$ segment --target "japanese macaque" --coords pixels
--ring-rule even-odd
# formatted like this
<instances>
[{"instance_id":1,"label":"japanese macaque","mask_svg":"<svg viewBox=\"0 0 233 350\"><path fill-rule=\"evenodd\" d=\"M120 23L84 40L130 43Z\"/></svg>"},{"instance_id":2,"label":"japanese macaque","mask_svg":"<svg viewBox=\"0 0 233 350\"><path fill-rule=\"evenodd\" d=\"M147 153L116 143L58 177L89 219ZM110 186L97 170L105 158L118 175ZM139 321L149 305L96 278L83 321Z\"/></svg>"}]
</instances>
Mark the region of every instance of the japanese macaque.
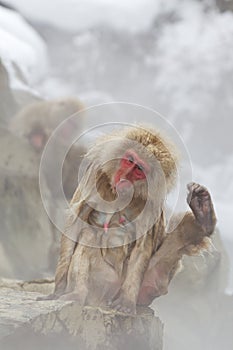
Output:
<instances>
[{"instance_id":1,"label":"japanese macaque","mask_svg":"<svg viewBox=\"0 0 233 350\"><path fill-rule=\"evenodd\" d=\"M38 155L39 161L46 144L49 138L59 124L74 114L84 109L84 107L78 99L74 98L65 98L57 100L36 102L25 107L12 119L9 126L11 131L17 135L26 139L36 152ZM83 147L73 145L70 149L64 161L63 170L63 187L66 198L70 200L77 186L77 177L78 169L82 154L85 152ZM75 120L73 119L68 119L63 128L61 134L57 143L55 153L59 152L59 147L64 147L62 144L70 141L69 136L73 129L81 130L82 126L82 121L80 117ZM56 189L52 189L53 194L56 196Z\"/></svg>"},{"instance_id":2,"label":"japanese macaque","mask_svg":"<svg viewBox=\"0 0 233 350\"><path fill-rule=\"evenodd\" d=\"M1 224L0 235L1 246L0 259L0 273L1 277L24 279L39 277L48 272L47 265L48 265L49 247L51 244L51 224L45 211L41 199L39 187L38 170L38 163L34 149L23 139L18 138L5 128L0 128L0 146L3 151L0 156L0 220ZM37 270L40 265L40 271Z\"/></svg>"},{"instance_id":3,"label":"japanese macaque","mask_svg":"<svg viewBox=\"0 0 233 350\"><path fill-rule=\"evenodd\" d=\"M20 111L12 120L10 124L10 129L18 135L27 138L29 142L36 151L42 152L47 141L50 136L57 126L67 118L83 109L84 107L78 99L74 98L65 98L58 100L44 101L36 102L27 106ZM66 126L71 128L76 125L69 124Z\"/></svg>"},{"instance_id":4,"label":"japanese macaque","mask_svg":"<svg viewBox=\"0 0 233 350\"><path fill-rule=\"evenodd\" d=\"M192 212L187 212L174 228L170 234L166 234L165 227L164 207L166 195L175 184L177 173L177 158L175 147L155 130L136 126L124 128L101 139L86 155L88 166L70 203L70 213L67 219L67 225L61 239L61 249L55 277L55 291L47 299L59 298L65 300L76 300L83 305L107 305L123 313L136 313L136 305L149 305L154 298L167 293L168 284L178 268L180 260L184 254L189 255L195 255L202 249L207 247L209 238L215 227L216 219L210 195L206 188L194 183L188 185L188 202Z\"/></svg>"},{"instance_id":5,"label":"japanese macaque","mask_svg":"<svg viewBox=\"0 0 233 350\"><path fill-rule=\"evenodd\" d=\"M25 107L13 117L9 124L9 128L12 133L16 135L19 140L27 143L34 156L33 161L35 165L37 175L34 186L37 188L38 184L39 169L41 157L48 140L60 123L65 122L57 135L56 139L53 143L52 155L50 161L50 167L46 174L46 194L51 197L50 204L50 211L52 218L57 217L58 213L58 208L63 197L62 191L59 192L58 187L54 182L54 177L57 171L57 156L64 153L64 149L69 149L68 153L64 156L64 161L62 169L62 184L64 195L69 202L77 186L77 178L79 165L82 159L82 154L85 153L83 145L71 145L70 137L75 129L77 133L81 132L83 120L81 116L82 104L77 98L64 98L64 99L36 102ZM47 239L51 247L48 256L48 270L54 272L55 270L57 257L59 252L59 233L51 220L50 224L51 228L51 232ZM26 159L22 158L21 162L26 165L29 161L25 153ZM68 118L78 112L80 112L75 118ZM41 200L40 193L38 193L38 200L37 202Z\"/></svg>"}]
</instances>

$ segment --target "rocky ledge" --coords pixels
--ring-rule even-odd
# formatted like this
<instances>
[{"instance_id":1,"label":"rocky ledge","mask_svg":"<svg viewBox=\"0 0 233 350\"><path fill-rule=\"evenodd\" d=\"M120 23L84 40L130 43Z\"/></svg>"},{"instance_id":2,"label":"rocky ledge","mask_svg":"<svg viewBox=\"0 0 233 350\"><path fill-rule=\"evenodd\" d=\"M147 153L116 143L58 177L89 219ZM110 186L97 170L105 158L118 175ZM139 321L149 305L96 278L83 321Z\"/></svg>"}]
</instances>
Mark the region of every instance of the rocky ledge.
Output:
<instances>
[{"instance_id":1,"label":"rocky ledge","mask_svg":"<svg viewBox=\"0 0 233 350\"><path fill-rule=\"evenodd\" d=\"M65 350L71 350L75 349L84 350L127 350L148 350L162 350L163 325L160 320L150 308L138 308L136 316L127 316L110 310L105 310L100 308L88 307L83 308L75 302L53 301L36 301L37 297L44 293L50 292L53 284L53 280L48 280L28 282L1 279L0 282L0 348L6 350L20 349L47 350L52 349Z\"/></svg>"}]
</instances>

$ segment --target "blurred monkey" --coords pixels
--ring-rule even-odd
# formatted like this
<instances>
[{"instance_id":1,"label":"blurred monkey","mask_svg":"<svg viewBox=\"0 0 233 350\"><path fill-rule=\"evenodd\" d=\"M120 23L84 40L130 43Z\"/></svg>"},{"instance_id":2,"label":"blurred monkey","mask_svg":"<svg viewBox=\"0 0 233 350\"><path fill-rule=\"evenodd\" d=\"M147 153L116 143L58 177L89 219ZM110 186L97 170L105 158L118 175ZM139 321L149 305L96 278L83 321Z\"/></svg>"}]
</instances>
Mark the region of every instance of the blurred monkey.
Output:
<instances>
[{"instance_id":1,"label":"blurred monkey","mask_svg":"<svg viewBox=\"0 0 233 350\"><path fill-rule=\"evenodd\" d=\"M69 137L74 129L77 133L81 132L83 120L79 114L76 119L70 117L76 113L81 112L84 108L83 104L76 98L65 98L56 100L35 102L25 107L16 114L12 119L9 124L10 131L17 136L27 141L30 146L33 149L36 159L38 175L41 157L47 142L54 131L62 122L66 121L64 125L61 129L61 133L57 139L53 149L54 157L51 158L51 169L56 169L56 154L64 149L68 145L70 141ZM78 170L82 158L82 154L85 153L84 146L78 146L74 144L69 150L64 160L62 171L62 183L65 196L67 200L71 199L77 185ZM50 269L54 270L56 258L58 251L58 239L59 235L52 222L51 227L53 237L52 239L50 257ZM60 194L53 182L54 171L50 173L46 173L46 181L52 197L58 203L61 199ZM54 201L51 210L55 218L57 209Z\"/></svg>"},{"instance_id":2,"label":"blurred monkey","mask_svg":"<svg viewBox=\"0 0 233 350\"><path fill-rule=\"evenodd\" d=\"M81 117L76 121L67 118L84 109L84 105L76 98L65 98L63 99L48 101L36 102L27 106L14 116L9 125L11 131L17 135L26 139L36 152L39 160L46 144L53 132L58 126L59 124L68 119L63 130L57 146L58 148L67 142L69 142L69 135L75 127L80 132L83 126ZM68 200L72 197L74 191L77 185L77 175L81 156L85 153L83 145L78 147L74 145L70 149L64 161L63 170L63 187L65 195ZM52 189L55 196L56 196L56 189Z\"/></svg>"}]
</instances>

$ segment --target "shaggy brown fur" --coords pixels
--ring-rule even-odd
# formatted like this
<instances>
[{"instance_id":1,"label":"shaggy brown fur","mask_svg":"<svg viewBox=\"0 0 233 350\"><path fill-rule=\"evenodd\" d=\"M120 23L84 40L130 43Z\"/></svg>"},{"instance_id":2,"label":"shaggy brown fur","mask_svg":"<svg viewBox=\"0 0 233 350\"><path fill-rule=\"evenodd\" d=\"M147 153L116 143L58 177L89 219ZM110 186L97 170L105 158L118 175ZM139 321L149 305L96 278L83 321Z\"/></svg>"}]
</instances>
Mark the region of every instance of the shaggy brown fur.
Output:
<instances>
[{"instance_id":1,"label":"shaggy brown fur","mask_svg":"<svg viewBox=\"0 0 233 350\"><path fill-rule=\"evenodd\" d=\"M161 137L159 133L151 129L139 127L130 127L104 137L86 154L89 165L73 197L65 231L62 237L60 255L55 278L55 290L53 295L47 298L76 299L82 304L104 305L110 300L111 306L120 311L130 313L136 311L136 304L149 304L155 297L167 292L167 287L178 266L179 261L183 254L191 254L202 247L205 240L205 236L213 231L215 223L215 217L209 194L204 188L198 185L190 185L191 200L193 207L194 215L188 212L183 220L171 234L166 236L165 229L164 204L166 195L175 183L177 158L175 147ZM142 160L150 164L150 172L146 181L141 180L134 184L134 195L129 205L122 210L107 215L93 208L89 203L96 204L98 200L93 193L96 186L100 195L110 205L116 198L116 194L112 188L112 179L119 166L119 162L125 151L133 148ZM201 205L204 193L211 212L211 232L205 233L205 222L199 223L199 213L204 214ZM110 230L106 233L103 226L107 220ZM91 225L87 227L81 224L78 218ZM125 217L126 225L121 225L119 220ZM146 206L146 214L137 221ZM193 201L199 198L199 206Z\"/></svg>"}]
</instances>

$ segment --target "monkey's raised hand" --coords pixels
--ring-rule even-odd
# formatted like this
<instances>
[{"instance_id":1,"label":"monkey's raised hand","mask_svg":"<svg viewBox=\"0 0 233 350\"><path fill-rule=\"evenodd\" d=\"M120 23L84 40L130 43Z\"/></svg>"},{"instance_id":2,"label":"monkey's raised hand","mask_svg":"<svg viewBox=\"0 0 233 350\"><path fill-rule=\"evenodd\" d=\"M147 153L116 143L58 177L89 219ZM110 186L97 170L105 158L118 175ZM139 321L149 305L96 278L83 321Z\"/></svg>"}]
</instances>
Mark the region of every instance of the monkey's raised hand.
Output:
<instances>
[{"instance_id":1,"label":"monkey's raised hand","mask_svg":"<svg viewBox=\"0 0 233 350\"><path fill-rule=\"evenodd\" d=\"M187 185L187 187L189 191L187 199L187 201L197 221L201 226L206 235L210 235L213 231L215 227L216 221L216 219L212 201L210 195L208 191L205 187L200 185L196 183L191 183Z\"/></svg>"}]
</instances>

